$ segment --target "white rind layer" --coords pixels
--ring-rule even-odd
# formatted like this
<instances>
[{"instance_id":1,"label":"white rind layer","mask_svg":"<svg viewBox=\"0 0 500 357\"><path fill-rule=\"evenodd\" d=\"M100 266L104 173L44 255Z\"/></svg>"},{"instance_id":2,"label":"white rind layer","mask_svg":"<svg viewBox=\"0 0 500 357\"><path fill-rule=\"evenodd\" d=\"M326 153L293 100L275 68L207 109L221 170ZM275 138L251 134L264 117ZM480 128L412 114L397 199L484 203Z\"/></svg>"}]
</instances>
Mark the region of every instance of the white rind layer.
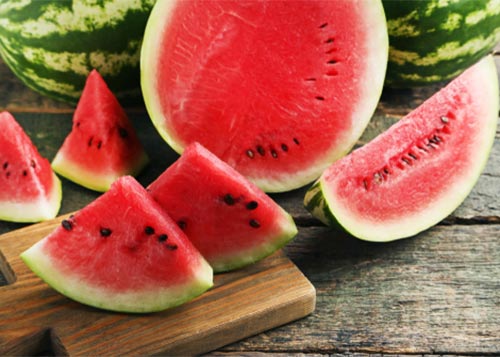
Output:
<instances>
[{"instance_id":1,"label":"white rind layer","mask_svg":"<svg viewBox=\"0 0 500 357\"><path fill-rule=\"evenodd\" d=\"M115 311L137 313L146 313L160 311L180 305L200 295L213 286L213 274L212 269L204 259L200 259L199 264L195 267L193 263L193 276L189 281L175 286L163 287L152 287L148 289L136 289L132 286L130 291L114 292L102 287L91 285L80 277L60 270L54 263L44 249L45 240L41 240L20 255L22 259L30 269L54 289L67 297L84 304L103 309Z\"/></svg>"}]
</instances>

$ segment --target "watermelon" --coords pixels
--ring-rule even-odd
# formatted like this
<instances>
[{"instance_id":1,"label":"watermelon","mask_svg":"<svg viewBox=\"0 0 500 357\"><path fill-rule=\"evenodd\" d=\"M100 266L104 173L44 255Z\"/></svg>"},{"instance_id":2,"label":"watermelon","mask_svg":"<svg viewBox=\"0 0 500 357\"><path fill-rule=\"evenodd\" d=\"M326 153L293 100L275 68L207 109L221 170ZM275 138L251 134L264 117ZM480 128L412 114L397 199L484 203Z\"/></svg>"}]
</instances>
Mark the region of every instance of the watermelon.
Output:
<instances>
[{"instance_id":1,"label":"watermelon","mask_svg":"<svg viewBox=\"0 0 500 357\"><path fill-rule=\"evenodd\" d=\"M74 113L72 130L65 139L52 162L52 167L58 174L87 188L98 191L106 191L118 177L126 175L137 175L149 161L148 157L127 115L114 95L107 86L97 70L92 70L89 75L79 102Z\"/></svg>"},{"instance_id":2,"label":"watermelon","mask_svg":"<svg viewBox=\"0 0 500 357\"><path fill-rule=\"evenodd\" d=\"M213 273L211 268L178 227L158 206L141 185L132 176L125 176L115 182L110 190L70 217L61 221L60 225L51 233L21 254L22 260L40 277L61 294L84 304L108 310L141 313L158 311L179 305L201 294L212 286Z\"/></svg>"},{"instance_id":3,"label":"watermelon","mask_svg":"<svg viewBox=\"0 0 500 357\"><path fill-rule=\"evenodd\" d=\"M494 139L497 126L499 105L499 93L496 69L492 56L487 56L447 85L402 119L372 141L331 165L308 191L304 200L306 208L326 224L338 224L354 236L368 241L388 241L413 236L439 222L459 206L472 189L487 161Z\"/></svg>"},{"instance_id":4,"label":"watermelon","mask_svg":"<svg viewBox=\"0 0 500 357\"><path fill-rule=\"evenodd\" d=\"M500 5L498 0L456 0L452 1L432 0L418 1L396 0L383 0L383 5L386 13L389 38L389 61L387 71L386 85L394 87L409 87L428 84L451 79L455 77L484 56L493 49L500 39Z\"/></svg>"},{"instance_id":5,"label":"watermelon","mask_svg":"<svg viewBox=\"0 0 500 357\"><path fill-rule=\"evenodd\" d=\"M291 216L286 212L261 190L198 143L194 143L189 145L178 160L164 171L156 180L149 185L148 190L153 197L160 205L178 224L184 231L191 241L212 266L215 272L221 272L239 268L264 258L283 246L297 234L297 229Z\"/></svg>"},{"instance_id":6,"label":"watermelon","mask_svg":"<svg viewBox=\"0 0 500 357\"><path fill-rule=\"evenodd\" d=\"M0 55L13 72L27 85L38 92L56 99L74 103L78 101L85 83L86 76L94 68L98 69L120 99L141 100L139 67L140 51L144 29L150 12L155 0L108 0L100 1L78 0L27 0L23 1L1 1L0 6Z\"/></svg>"},{"instance_id":7,"label":"watermelon","mask_svg":"<svg viewBox=\"0 0 500 357\"><path fill-rule=\"evenodd\" d=\"M23 129L9 112L0 112L0 219L17 222L34 222L54 218L60 209L62 194L60 181L53 171L48 160L41 156L29 137Z\"/></svg>"},{"instance_id":8,"label":"watermelon","mask_svg":"<svg viewBox=\"0 0 500 357\"><path fill-rule=\"evenodd\" d=\"M169 145L180 154L190 143L198 142L267 192L281 192L300 187L316 179L329 164L349 151L364 130L376 107L383 85L388 53L388 40L384 12L380 1L305 1L297 2L275 1L157 1L146 26L141 55L141 84L147 109L156 128Z\"/></svg>"}]
</instances>

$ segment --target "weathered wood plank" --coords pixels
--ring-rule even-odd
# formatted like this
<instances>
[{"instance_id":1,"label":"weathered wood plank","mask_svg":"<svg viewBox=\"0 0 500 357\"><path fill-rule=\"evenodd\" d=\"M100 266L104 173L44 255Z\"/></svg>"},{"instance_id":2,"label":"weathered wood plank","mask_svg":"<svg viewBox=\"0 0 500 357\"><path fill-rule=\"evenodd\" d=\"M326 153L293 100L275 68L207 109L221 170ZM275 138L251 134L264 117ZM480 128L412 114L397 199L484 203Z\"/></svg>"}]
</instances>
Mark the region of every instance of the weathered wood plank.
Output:
<instances>
[{"instance_id":1,"label":"weathered wood plank","mask_svg":"<svg viewBox=\"0 0 500 357\"><path fill-rule=\"evenodd\" d=\"M260 351L264 352L331 353L358 352L363 353L454 354L500 354L500 348L500 264L500 225L476 226L438 226L414 238L386 244L376 244L357 240L337 231L319 227L302 228L296 240L285 249L288 255L317 288L317 306L314 314L295 323L226 347L223 352Z\"/></svg>"}]
</instances>

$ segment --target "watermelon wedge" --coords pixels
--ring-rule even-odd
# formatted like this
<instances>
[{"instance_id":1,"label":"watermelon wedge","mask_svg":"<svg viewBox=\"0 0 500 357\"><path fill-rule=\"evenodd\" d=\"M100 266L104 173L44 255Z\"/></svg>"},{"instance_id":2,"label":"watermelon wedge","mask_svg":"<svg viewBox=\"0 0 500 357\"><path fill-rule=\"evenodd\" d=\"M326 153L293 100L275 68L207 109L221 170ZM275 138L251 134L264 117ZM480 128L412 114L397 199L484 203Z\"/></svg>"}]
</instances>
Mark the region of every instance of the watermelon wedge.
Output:
<instances>
[{"instance_id":1,"label":"watermelon wedge","mask_svg":"<svg viewBox=\"0 0 500 357\"><path fill-rule=\"evenodd\" d=\"M107 192L69 218L62 221L61 225L50 234L21 254L23 261L39 276L57 291L70 298L85 304L108 310L140 313L159 311L181 304L199 295L212 286L212 269L189 241L178 227L156 204L141 185L130 176L126 176L117 180Z\"/></svg>"},{"instance_id":2,"label":"watermelon wedge","mask_svg":"<svg viewBox=\"0 0 500 357\"><path fill-rule=\"evenodd\" d=\"M74 114L72 130L66 138L52 162L53 169L62 176L89 189L103 192L109 189L110 185L119 177L126 175L137 175L148 162L148 158L127 115L114 95L109 89L98 71L92 70L88 77L81 97Z\"/></svg>"},{"instance_id":3,"label":"watermelon wedge","mask_svg":"<svg viewBox=\"0 0 500 357\"><path fill-rule=\"evenodd\" d=\"M194 143L188 146L180 158L157 178L148 188L151 195L178 224L217 273L242 267L265 257L282 247L297 234L297 229L291 216L286 212L261 190L198 143Z\"/></svg>"},{"instance_id":4,"label":"watermelon wedge","mask_svg":"<svg viewBox=\"0 0 500 357\"><path fill-rule=\"evenodd\" d=\"M48 160L42 157L26 133L9 112L0 112L0 220L19 222L35 222L54 218L59 211L62 197L61 183L53 171Z\"/></svg>"},{"instance_id":5,"label":"watermelon wedge","mask_svg":"<svg viewBox=\"0 0 500 357\"><path fill-rule=\"evenodd\" d=\"M350 150L365 128L375 109L382 90L388 54L388 37L382 3L377 1L157 1L147 23L141 54L141 84L147 109L158 131L171 147L180 153L192 142L198 142L267 192L287 191L304 185L316 179L327 166Z\"/></svg>"},{"instance_id":6,"label":"watermelon wedge","mask_svg":"<svg viewBox=\"0 0 500 357\"><path fill-rule=\"evenodd\" d=\"M388 241L413 236L439 222L459 206L472 189L487 161L494 139L497 126L499 107L499 93L496 67L492 57L487 56L455 79L396 124L367 144L330 166L306 194L305 205L313 214L327 224L339 224L354 236L365 240L376 241Z\"/></svg>"}]
</instances>

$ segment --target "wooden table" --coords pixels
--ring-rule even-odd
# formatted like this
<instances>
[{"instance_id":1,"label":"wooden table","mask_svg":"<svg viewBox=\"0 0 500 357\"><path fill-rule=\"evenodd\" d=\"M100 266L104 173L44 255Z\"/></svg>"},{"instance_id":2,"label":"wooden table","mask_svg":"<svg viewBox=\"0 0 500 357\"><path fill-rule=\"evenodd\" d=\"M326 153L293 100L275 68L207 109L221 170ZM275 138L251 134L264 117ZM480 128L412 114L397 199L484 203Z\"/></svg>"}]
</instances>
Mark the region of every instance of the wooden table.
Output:
<instances>
[{"instance_id":1,"label":"wooden table","mask_svg":"<svg viewBox=\"0 0 500 357\"><path fill-rule=\"evenodd\" d=\"M433 355L500 355L500 136L497 130L496 140L487 166L471 194L455 212L438 225L413 238L385 244L377 244L360 241L341 232L324 226L310 215L301 204L306 188L283 194L273 194L273 198L294 216L300 232L295 240L285 248L285 252L315 286L317 293L316 311L308 317L221 348L211 355L280 354L331 354L341 356L362 356L374 354ZM12 112L28 133L43 155L51 160L69 130L74 107L42 97L28 89L0 61L0 109ZM359 143L364 143L417 106L440 87L434 86L411 90L385 90L372 121ZM138 179L144 184L149 183L178 157L162 142L143 108L126 107L153 162ZM61 214L76 210L96 198L98 194L63 180L64 193ZM4 233L24 226L0 221L0 233ZM495 59L500 71L500 53L497 48ZM6 283L0 276L0 286Z\"/></svg>"}]
</instances>

